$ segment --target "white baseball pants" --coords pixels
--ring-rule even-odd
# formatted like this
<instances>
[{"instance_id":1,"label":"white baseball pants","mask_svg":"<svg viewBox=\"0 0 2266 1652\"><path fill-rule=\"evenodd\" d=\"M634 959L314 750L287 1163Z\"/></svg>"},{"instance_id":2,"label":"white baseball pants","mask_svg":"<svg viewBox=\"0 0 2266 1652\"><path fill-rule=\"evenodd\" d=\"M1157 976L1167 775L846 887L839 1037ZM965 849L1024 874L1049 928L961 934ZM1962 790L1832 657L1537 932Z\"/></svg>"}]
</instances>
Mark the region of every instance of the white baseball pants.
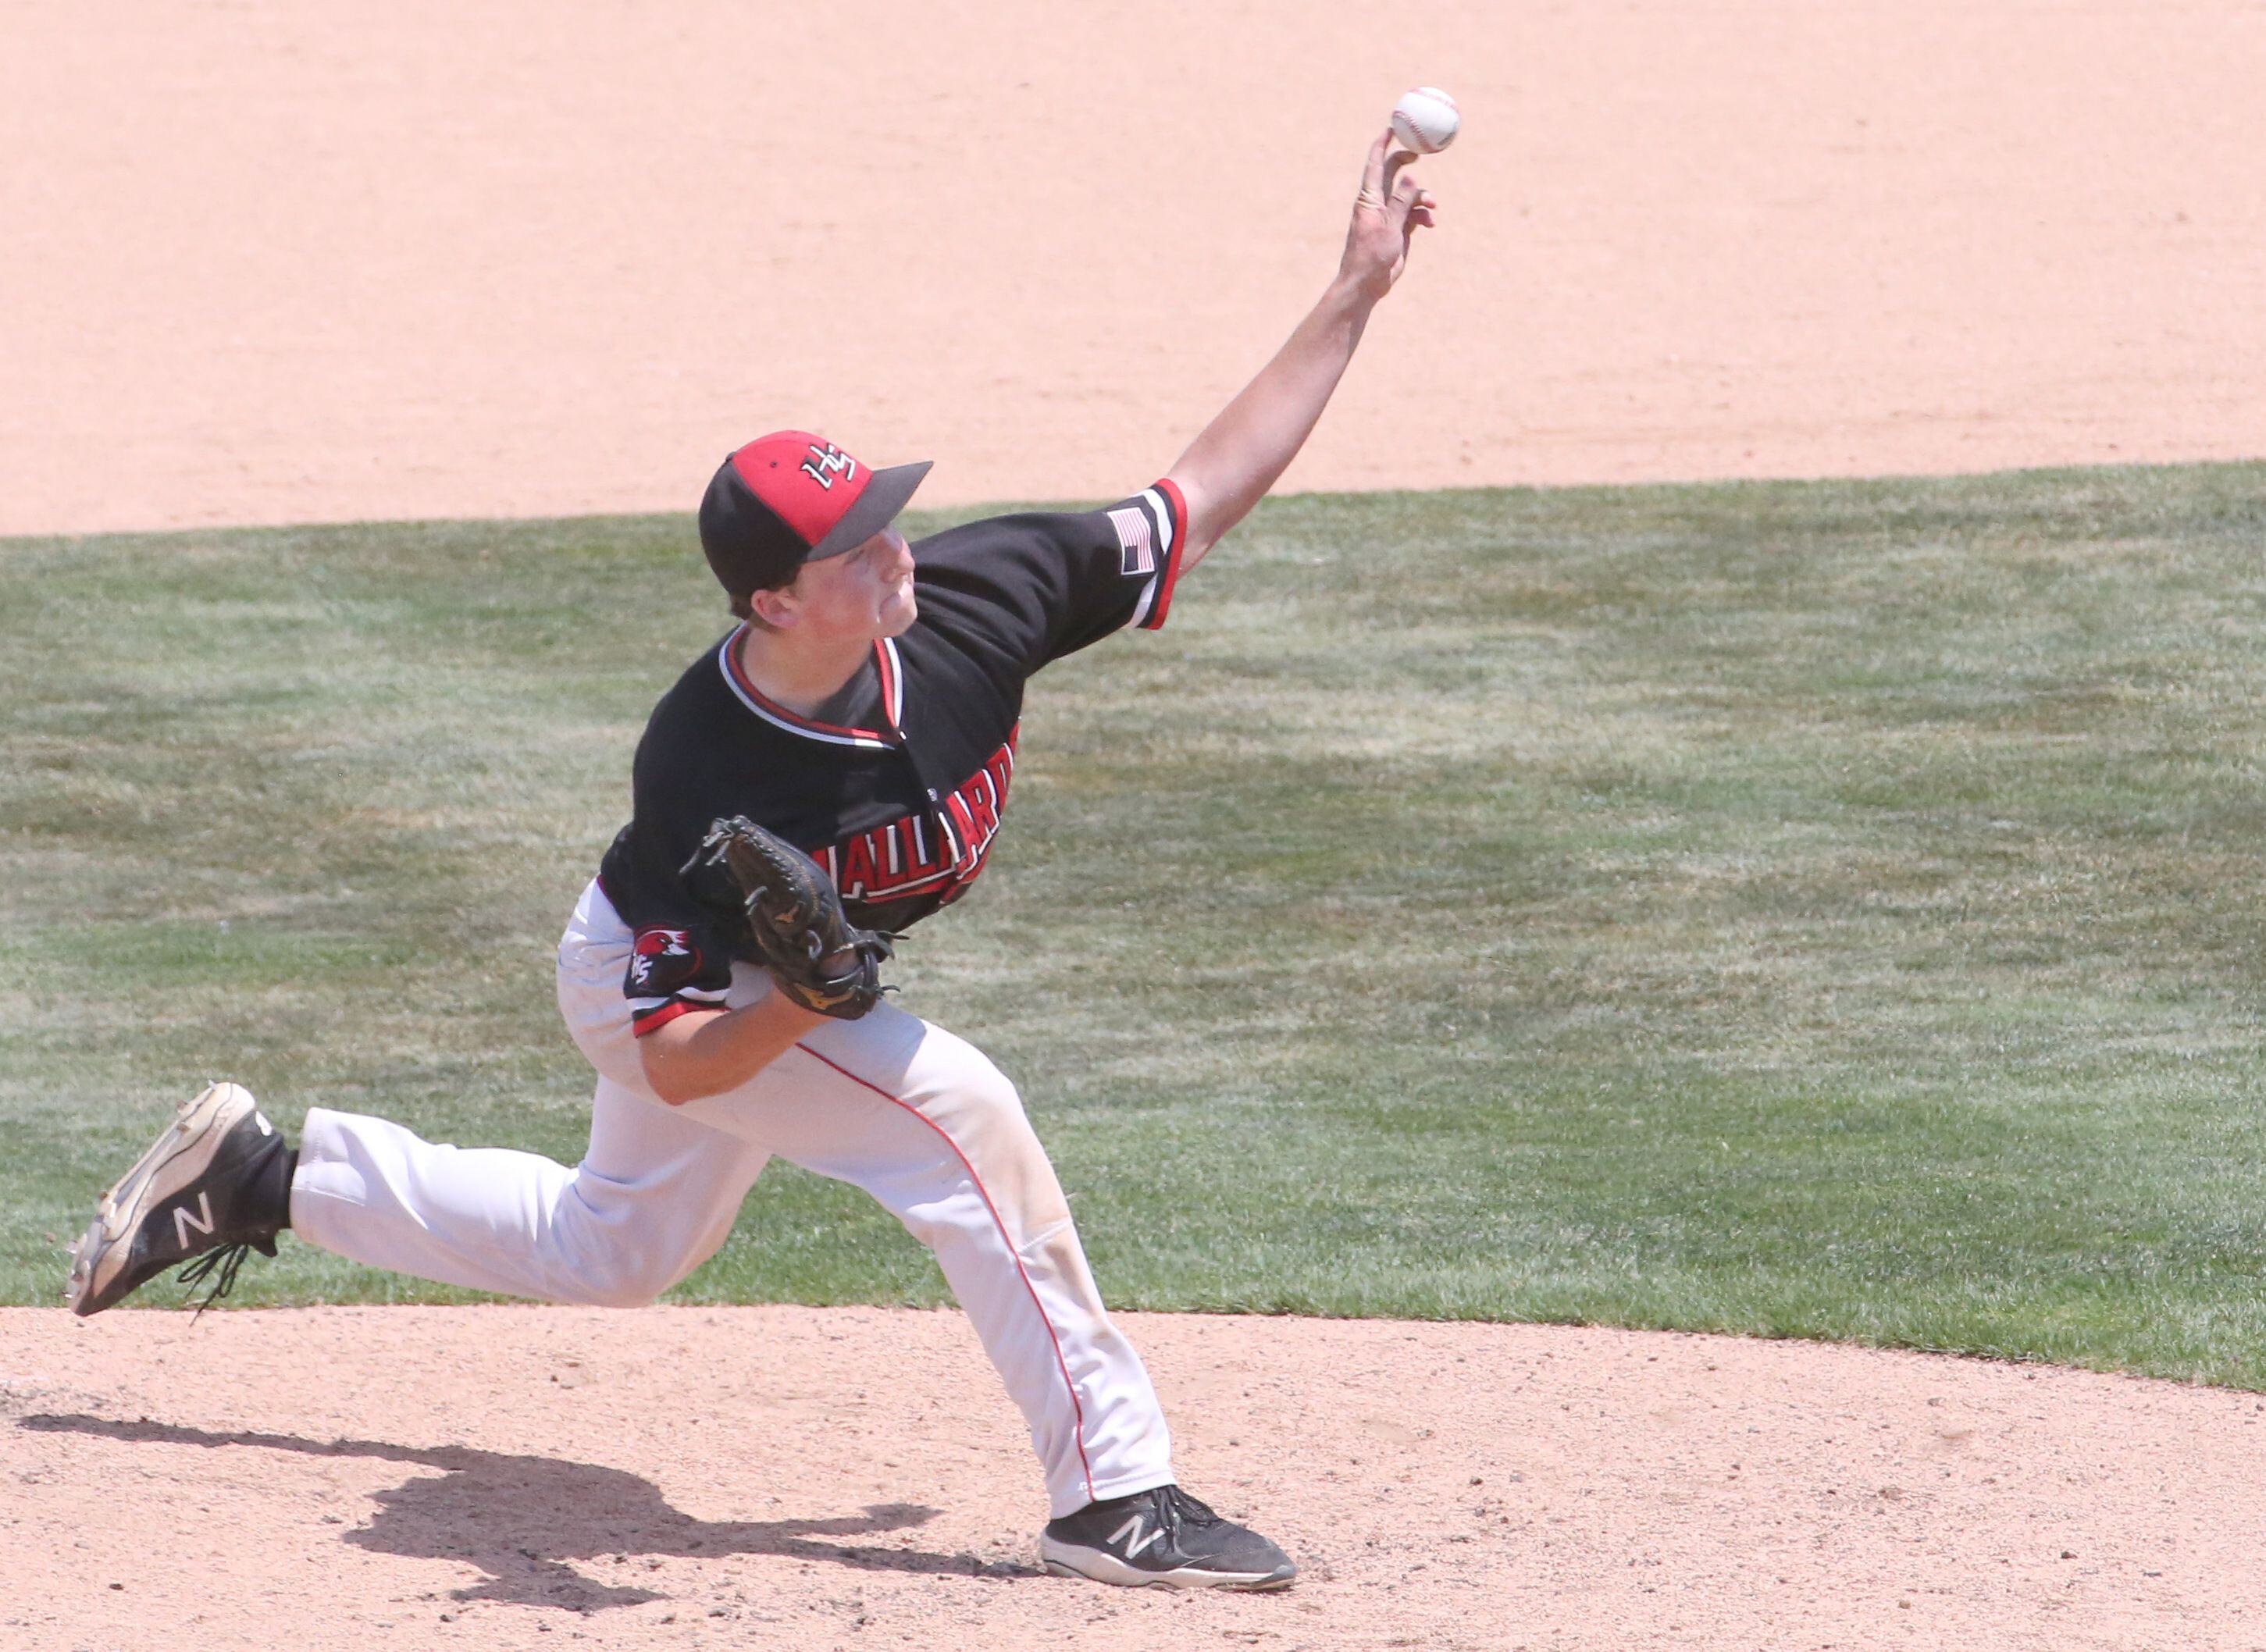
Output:
<instances>
[{"instance_id":1,"label":"white baseball pants","mask_svg":"<svg viewBox=\"0 0 2266 1652\"><path fill-rule=\"evenodd\" d=\"M859 1020L829 1022L741 1087L676 1107L661 1102L647 1086L622 989L632 935L595 881L581 898L559 949L558 998L569 1030L598 1073L588 1151L574 1169L528 1152L434 1144L385 1120L317 1108L308 1112L291 1197L291 1225L302 1239L368 1265L498 1293L600 1305L642 1305L683 1279L722 1245L746 1195L771 1155L866 1190L931 1249L1025 1418L1045 1472L1052 1516L1173 1480L1168 1429L1141 1359L1107 1318L1056 1176L1010 1082L971 1044L885 1003ZM735 1008L772 990L763 970L737 964L728 1002Z\"/></svg>"}]
</instances>

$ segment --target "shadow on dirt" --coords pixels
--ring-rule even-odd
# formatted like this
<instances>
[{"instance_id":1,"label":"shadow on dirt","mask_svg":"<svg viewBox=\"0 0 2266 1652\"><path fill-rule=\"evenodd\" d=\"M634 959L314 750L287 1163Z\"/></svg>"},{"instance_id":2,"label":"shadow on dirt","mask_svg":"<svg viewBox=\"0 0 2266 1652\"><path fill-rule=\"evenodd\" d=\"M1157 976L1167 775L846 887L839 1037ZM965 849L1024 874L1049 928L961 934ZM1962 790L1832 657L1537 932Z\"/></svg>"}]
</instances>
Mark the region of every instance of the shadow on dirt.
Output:
<instances>
[{"instance_id":1,"label":"shadow on dirt","mask_svg":"<svg viewBox=\"0 0 2266 1652\"><path fill-rule=\"evenodd\" d=\"M1036 1575L1035 1568L1005 1568L971 1555L847 1544L842 1540L920 1526L939 1511L916 1504L872 1504L859 1516L753 1522L700 1521L673 1508L650 1481L625 1471L552 1458L506 1454L459 1446L415 1447L360 1440L323 1441L252 1431L218 1432L158 1422L50 1414L23 1417L18 1426L29 1430L75 1434L131 1444L259 1448L320 1458L366 1458L443 1471L374 1495L378 1509L367 1524L341 1533L342 1541L380 1553L461 1561L486 1573L483 1582L452 1593L459 1600L509 1602L585 1612L663 1599L654 1590L599 1583L566 1563L574 1560L764 1554L832 1563L867 1571L998 1576Z\"/></svg>"}]
</instances>

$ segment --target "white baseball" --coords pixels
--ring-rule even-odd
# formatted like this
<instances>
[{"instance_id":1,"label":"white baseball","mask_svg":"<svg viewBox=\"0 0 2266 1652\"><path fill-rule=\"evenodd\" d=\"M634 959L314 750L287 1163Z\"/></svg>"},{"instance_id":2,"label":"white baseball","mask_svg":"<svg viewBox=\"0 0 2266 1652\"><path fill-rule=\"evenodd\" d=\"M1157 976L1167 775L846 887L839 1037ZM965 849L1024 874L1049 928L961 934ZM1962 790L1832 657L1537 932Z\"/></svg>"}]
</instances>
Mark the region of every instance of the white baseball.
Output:
<instances>
[{"instance_id":1,"label":"white baseball","mask_svg":"<svg viewBox=\"0 0 2266 1652\"><path fill-rule=\"evenodd\" d=\"M1456 137L1459 126L1459 112L1451 95L1436 87L1420 87L1403 95L1395 106L1391 117L1391 128L1396 137L1409 149L1426 155L1447 149Z\"/></svg>"}]
</instances>

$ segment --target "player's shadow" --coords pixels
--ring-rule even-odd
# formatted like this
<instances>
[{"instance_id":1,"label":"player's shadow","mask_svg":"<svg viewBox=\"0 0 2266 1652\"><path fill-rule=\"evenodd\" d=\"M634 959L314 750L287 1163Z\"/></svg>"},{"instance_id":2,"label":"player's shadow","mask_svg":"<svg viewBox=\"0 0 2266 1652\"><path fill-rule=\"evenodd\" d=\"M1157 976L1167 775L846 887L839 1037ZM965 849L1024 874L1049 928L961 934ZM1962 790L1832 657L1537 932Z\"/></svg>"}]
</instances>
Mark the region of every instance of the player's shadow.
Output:
<instances>
[{"instance_id":1,"label":"player's shadow","mask_svg":"<svg viewBox=\"0 0 2266 1652\"><path fill-rule=\"evenodd\" d=\"M460 1561L486 1574L480 1583L452 1592L457 1599L501 1601L580 1611L632 1605L663 1597L650 1590L604 1584L569 1566L574 1560L766 1554L832 1563L870 1571L1007 1576L1035 1574L1035 1568L1005 1568L975 1557L843 1541L921 1525L939 1511L916 1504L869 1504L862 1515L771 1521L702 1521L673 1508L650 1481L627 1472L585 1463L454 1446L415 1447L362 1440L321 1441L254 1431L213 1431L152 1422L46 1414L19 1419L26 1429L77 1434L128 1443L266 1449L321 1458L365 1458L444 1471L375 1495L379 1508L366 1524L341 1532L342 1540L379 1553Z\"/></svg>"}]
</instances>

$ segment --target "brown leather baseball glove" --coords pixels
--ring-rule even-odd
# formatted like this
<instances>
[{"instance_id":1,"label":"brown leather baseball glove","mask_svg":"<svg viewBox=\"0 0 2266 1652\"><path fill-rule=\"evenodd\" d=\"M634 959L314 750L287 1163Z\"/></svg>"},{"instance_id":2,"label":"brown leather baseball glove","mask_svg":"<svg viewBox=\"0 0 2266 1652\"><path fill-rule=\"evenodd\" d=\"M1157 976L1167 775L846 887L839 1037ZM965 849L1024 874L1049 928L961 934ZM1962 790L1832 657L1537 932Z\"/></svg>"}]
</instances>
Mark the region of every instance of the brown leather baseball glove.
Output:
<instances>
[{"instance_id":1,"label":"brown leather baseball glove","mask_svg":"<svg viewBox=\"0 0 2266 1652\"><path fill-rule=\"evenodd\" d=\"M744 816L717 819L687 868L721 866L742 895L747 924L757 949L785 996L806 1009L838 1019L853 1020L866 1014L886 990L878 981L879 964L893 955L893 935L856 927L847 920L835 882L810 856Z\"/></svg>"}]
</instances>

